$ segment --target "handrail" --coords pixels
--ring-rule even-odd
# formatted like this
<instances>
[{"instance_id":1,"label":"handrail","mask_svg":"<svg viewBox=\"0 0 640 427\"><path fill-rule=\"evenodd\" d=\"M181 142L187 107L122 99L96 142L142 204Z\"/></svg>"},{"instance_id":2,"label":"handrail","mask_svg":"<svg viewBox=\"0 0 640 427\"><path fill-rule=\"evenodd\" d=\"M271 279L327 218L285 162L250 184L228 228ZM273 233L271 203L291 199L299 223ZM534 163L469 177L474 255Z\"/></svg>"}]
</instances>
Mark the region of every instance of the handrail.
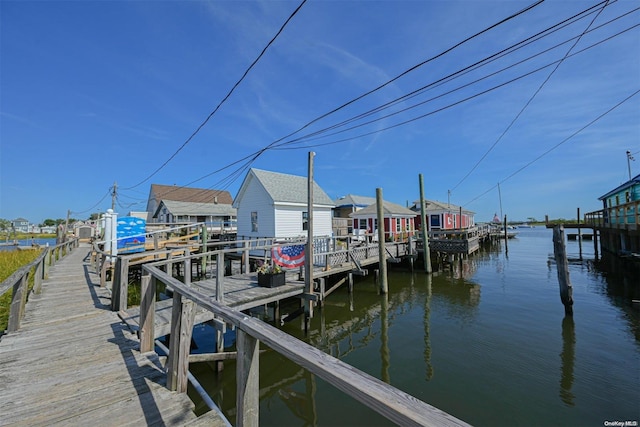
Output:
<instances>
[{"instance_id":1,"label":"handrail","mask_svg":"<svg viewBox=\"0 0 640 427\"><path fill-rule=\"evenodd\" d=\"M584 219L585 225L595 226L601 228L612 228L616 229L623 228L633 228L637 229L640 223L640 200L637 200L587 213L585 214Z\"/></svg>"},{"instance_id":2,"label":"handrail","mask_svg":"<svg viewBox=\"0 0 640 427\"><path fill-rule=\"evenodd\" d=\"M13 290L10 306L9 321L8 320L7 332L14 332L18 330L23 316L28 295L28 281L32 268L35 266L33 291L37 294L41 291L42 280L46 278L48 274L49 267L55 264L55 262L70 253L73 248L78 246L79 239L75 238L51 247L46 247L36 259L30 263L20 268L0 284L0 297L10 290Z\"/></svg>"},{"instance_id":3,"label":"handrail","mask_svg":"<svg viewBox=\"0 0 640 427\"><path fill-rule=\"evenodd\" d=\"M142 266L144 272L140 324L141 351L149 351L144 347L153 343L153 327L155 282L159 280L174 291L167 379L168 388L186 393L189 347L193 326L194 304L211 312L220 319L236 327L237 337L237 413L236 425L257 426L259 410L259 353L258 349L260 341L295 363L394 422L402 426L449 425L469 425L464 422L311 346L258 319L251 317L217 302L150 264Z\"/></svg>"}]
</instances>

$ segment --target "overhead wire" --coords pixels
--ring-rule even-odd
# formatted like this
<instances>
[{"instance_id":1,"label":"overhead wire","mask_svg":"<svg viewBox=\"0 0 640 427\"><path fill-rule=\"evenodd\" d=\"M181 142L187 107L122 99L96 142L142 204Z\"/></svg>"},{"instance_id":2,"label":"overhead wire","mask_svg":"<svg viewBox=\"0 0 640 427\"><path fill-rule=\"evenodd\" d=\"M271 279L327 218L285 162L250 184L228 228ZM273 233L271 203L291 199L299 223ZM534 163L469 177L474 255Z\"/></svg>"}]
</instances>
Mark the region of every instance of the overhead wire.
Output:
<instances>
[{"instance_id":1,"label":"overhead wire","mask_svg":"<svg viewBox=\"0 0 640 427\"><path fill-rule=\"evenodd\" d=\"M104 196L94 205L88 209L81 211L73 211L69 213L76 214L83 214L89 212L93 210L97 207L109 196L110 196L114 186L110 186Z\"/></svg>"},{"instance_id":2,"label":"overhead wire","mask_svg":"<svg viewBox=\"0 0 640 427\"><path fill-rule=\"evenodd\" d=\"M582 19L593 13L595 8L608 0L606 0L596 5L588 8L535 34L528 37L478 61L410 92L355 116L338 123L288 141L285 143L279 143L278 146L293 144L341 127L389 108L397 104L413 98L423 93L427 90L434 88L484 66L550 35L557 31ZM612 20L608 23L610 23L626 15L624 14ZM543 53L561 45L559 44L542 52ZM571 39L562 43L568 43Z\"/></svg>"},{"instance_id":3,"label":"overhead wire","mask_svg":"<svg viewBox=\"0 0 640 427\"><path fill-rule=\"evenodd\" d=\"M218 182L220 183L224 183L224 187L228 188L229 185L240 177L243 171L246 171L255 160L266 151L270 149L276 149L292 142L283 142L279 145L277 144L287 138L286 136L275 141L259 150L232 163L216 170L185 185L190 185L222 171L230 168L235 165L239 165L235 170L231 172L225 177ZM352 100L333 110L318 117L296 131L288 135L289 136L296 134L296 133L321 119L358 100L367 95L372 93L376 90L381 88L405 74L405 72L386 83ZM331 142L333 144L362 137L368 135L376 133L411 122L426 116L426 115L423 115L387 128L349 138ZM459 104L463 102L485 93L489 91L484 91L476 95L437 110L431 112L427 114L427 116ZM514 81L512 80L497 87L501 87ZM312 146L306 145L307 146L297 148L308 148ZM326 145L328 144L318 144L313 146ZM454 46L458 46L465 41L463 41ZM475 34L480 34L485 31L482 31ZM429 61L429 60L420 63L423 64ZM547 67L553 65L553 63L546 66ZM606 3L606 0L605 2L598 3L600 4ZM537 2L535 5L539 4L541 2ZM410 70L415 69L413 66ZM464 40L470 40L468 38Z\"/></svg>"},{"instance_id":4,"label":"overhead wire","mask_svg":"<svg viewBox=\"0 0 640 427\"><path fill-rule=\"evenodd\" d=\"M496 140L474 165L468 173L456 184L451 189L452 192L469 177L477 168L480 164L493 150L521 116L533 101L547 83L559 68L560 66L588 31L609 3L607 0L581 34L576 38L574 42L569 48L563 57L550 72L534 92Z\"/></svg>"},{"instance_id":5,"label":"overhead wire","mask_svg":"<svg viewBox=\"0 0 640 427\"><path fill-rule=\"evenodd\" d=\"M139 186L153 177L168 164L171 160L175 158L178 154L200 131L216 113L227 100L265 53L270 46L274 43L278 36L282 33L284 29L291 20L298 12L306 2L308 0L303 0L298 6L289 16L277 32L271 39L256 58L244 72L240 78L233 86L226 95L206 118L187 139L170 157L153 172L144 179L136 184L124 189L132 189Z\"/></svg>"},{"instance_id":6,"label":"overhead wire","mask_svg":"<svg viewBox=\"0 0 640 427\"><path fill-rule=\"evenodd\" d=\"M415 65L404 71L382 84L321 115L310 121L298 129L276 140L264 147L247 156L220 169L195 180L190 183L184 185L189 185L228 168L233 165L251 158L249 165L252 163L264 153L280 142L298 133L322 119L327 117L368 96L391 84L404 76L434 60L439 58L481 35L507 22L531 10L546 0L538 0L530 5L518 11L479 31L439 53ZM238 174L238 170L245 170L249 167L245 165L232 173L232 175ZM151 176L155 175L157 171L143 181L130 188L136 187L147 181ZM166 165L162 165L160 169Z\"/></svg>"},{"instance_id":7,"label":"overhead wire","mask_svg":"<svg viewBox=\"0 0 640 427\"><path fill-rule=\"evenodd\" d=\"M313 144L307 144L301 147L300 146L289 149L312 148L336 144L362 138L390 130L422 119L464 103L483 95L489 93L532 75L552 66L561 60L556 60L501 83L441 107L428 112L383 128L349 137L328 142ZM620 32L572 54L569 57L577 55L600 44L624 33L640 26L640 24L636 24ZM331 134L330 136L358 128L392 116L405 111L414 107L408 107L400 111L353 127L348 129ZM279 149L287 149L285 148L276 148Z\"/></svg>"},{"instance_id":8,"label":"overhead wire","mask_svg":"<svg viewBox=\"0 0 640 427\"><path fill-rule=\"evenodd\" d=\"M457 87L441 94L397 111L357 125L338 131L321 136L313 137L336 127L335 125L289 141L278 144L274 149L284 149L280 147L287 145L291 145L300 144L304 142L324 138L353 130L388 118L425 104L431 101L438 99L462 89L469 87L474 84L512 68L540 55L569 42L580 36L576 36L553 46L519 61L511 65L486 75L473 81ZM459 73L460 70L443 78L422 87L408 94L412 98L415 93L431 86ZM593 47L597 45L636 27L636 25L607 38L598 43L592 44L589 48ZM346 140L340 140L325 144L306 145L296 148L311 148L323 145L330 145L337 142L343 142ZM611 23L631 12L628 12L592 30L593 31ZM386 105L401 99L408 99L406 94L387 103ZM367 136L370 134L361 134L351 139L356 139L363 136ZM470 66L471 67L484 61L484 59ZM341 123L346 123L352 121L350 118ZM582 49L576 53L581 53L588 49ZM495 54L485 58L486 59L494 56ZM634 11L640 10L640 8L636 8ZM550 67L553 63L547 65ZM463 70L468 69L466 66Z\"/></svg>"},{"instance_id":9,"label":"overhead wire","mask_svg":"<svg viewBox=\"0 0 640 427\"><path fill-rule=\"evenodd\" d=\"M501 184L512 178L536 162L550 153L576 136L586 129L591 126L628 101L639 93L640 93L640 89L638 89L610 108L564 139L530 161L500 181L495 185L464 204L464 206L467 206L496 188Z\"/></svg>"}]
</instances>

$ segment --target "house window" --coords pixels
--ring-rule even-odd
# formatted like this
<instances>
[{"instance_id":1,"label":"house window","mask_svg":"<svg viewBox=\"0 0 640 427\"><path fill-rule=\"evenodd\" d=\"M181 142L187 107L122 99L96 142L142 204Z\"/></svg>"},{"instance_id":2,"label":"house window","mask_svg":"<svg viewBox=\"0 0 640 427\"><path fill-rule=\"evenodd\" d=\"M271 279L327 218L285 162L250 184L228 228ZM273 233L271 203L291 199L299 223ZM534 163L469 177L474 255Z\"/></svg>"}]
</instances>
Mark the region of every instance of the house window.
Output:
<instances>
[{"instance_id":1,"label":"house window","mask_svg":"<svg viewBox=\"0 0 640 427\"><path fill-rule=\"evenodd\" d=\"M251 211L251 231L254 232L258 232L258 213L257 211L253 211L252 213Z\"/></svg>"},{"instance_id":2,"label":"house window","mask_svg":"<svg viewBox=\"0 0 640 427\"><path fill-rule=\"evenodd\" d=\"M358 229L365 230L367 229L367 220L365 219L358 219Z\"/></svg>"},{"instance_id":3,"label":"house window","mask_svg":"<svg viewBox=\"0 0 640 427\"><path fill-rule=\"evenodd\" d=\"M307 211L303 211L302 214L302 228L305 232L306 231L310 228L308 228L309 224L309 218L308 213Z\"/></svg>"},{"instance_id":4,"label":"house window","mask_svg":"<svg viewBox=\"0 0 640 427\"><path fill-rule=\"evenodd\" d=\"M401 222L403 221L399 218L397 218L395 219L396 223L396 233L401 233L402 231Z\"/></svg>"},{"instance_id":5,"label":"house window","mask_svg":"<svg viewBox=\"0 0 640 427\"><path fill-rule=\"evenodd\" d=\"M431 215L430 218L430 223L431 227L440 227L440 215Z\"/></svg>"}]
</instances>

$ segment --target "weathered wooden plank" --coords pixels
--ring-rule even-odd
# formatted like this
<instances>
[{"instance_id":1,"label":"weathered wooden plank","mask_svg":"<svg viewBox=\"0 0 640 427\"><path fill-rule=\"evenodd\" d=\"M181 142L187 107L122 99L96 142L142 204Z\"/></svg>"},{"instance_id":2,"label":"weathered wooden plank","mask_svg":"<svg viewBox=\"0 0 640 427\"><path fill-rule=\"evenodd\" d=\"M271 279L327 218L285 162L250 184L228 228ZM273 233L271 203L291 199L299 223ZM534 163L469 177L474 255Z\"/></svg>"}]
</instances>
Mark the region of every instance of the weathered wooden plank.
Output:
<instances>
[{"instance_id":1,"label":"weathered wooden plank","mask_svg":"<svg viewBox=\"0 0 640 427\"><path fill-rule=\"evenodd\" d=\"M84 250L73 252L49 270L49 279L42 282L42 294L30 296L23 322L24 328L2 337L0 346L0 425L32 426L105 425L184 425L198 420L193 411L193 404L186 394L171 393L165 386L166 375L158 357L153 353L139 354L137 337L119 319L116 313L107 310L109 296L105 288L99 288L97 274L84 274Z\"/></svg>"}]
</instances>

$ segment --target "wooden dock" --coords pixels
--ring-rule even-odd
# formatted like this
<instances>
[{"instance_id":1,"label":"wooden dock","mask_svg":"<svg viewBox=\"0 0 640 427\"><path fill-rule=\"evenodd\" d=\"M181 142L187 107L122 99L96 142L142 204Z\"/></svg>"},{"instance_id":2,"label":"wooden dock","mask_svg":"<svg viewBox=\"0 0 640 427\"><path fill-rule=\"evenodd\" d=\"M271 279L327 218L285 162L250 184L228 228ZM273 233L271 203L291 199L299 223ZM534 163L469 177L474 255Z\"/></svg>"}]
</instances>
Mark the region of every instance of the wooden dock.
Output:
<instances>
[{"instance_id":1,"label":"wooden dock","mask_svg":"<svg viewBox=\"0 0 640 427\"><path fill-rule=\"evenodd\" d=\"M20 329L1 337L0 344L0 426L112 426L116 425L209 426L227 425L221 415L211 411L197 418L193 411L193 404L186 394L169 391L166 386L166 373L158 356L154 353L140 354L138 339L110 308L110 296L107 289L99 287L99 278L89 267L89 246L82 245L51 268L39 294L31 294Z\"/></svg>"}]
</instances>

